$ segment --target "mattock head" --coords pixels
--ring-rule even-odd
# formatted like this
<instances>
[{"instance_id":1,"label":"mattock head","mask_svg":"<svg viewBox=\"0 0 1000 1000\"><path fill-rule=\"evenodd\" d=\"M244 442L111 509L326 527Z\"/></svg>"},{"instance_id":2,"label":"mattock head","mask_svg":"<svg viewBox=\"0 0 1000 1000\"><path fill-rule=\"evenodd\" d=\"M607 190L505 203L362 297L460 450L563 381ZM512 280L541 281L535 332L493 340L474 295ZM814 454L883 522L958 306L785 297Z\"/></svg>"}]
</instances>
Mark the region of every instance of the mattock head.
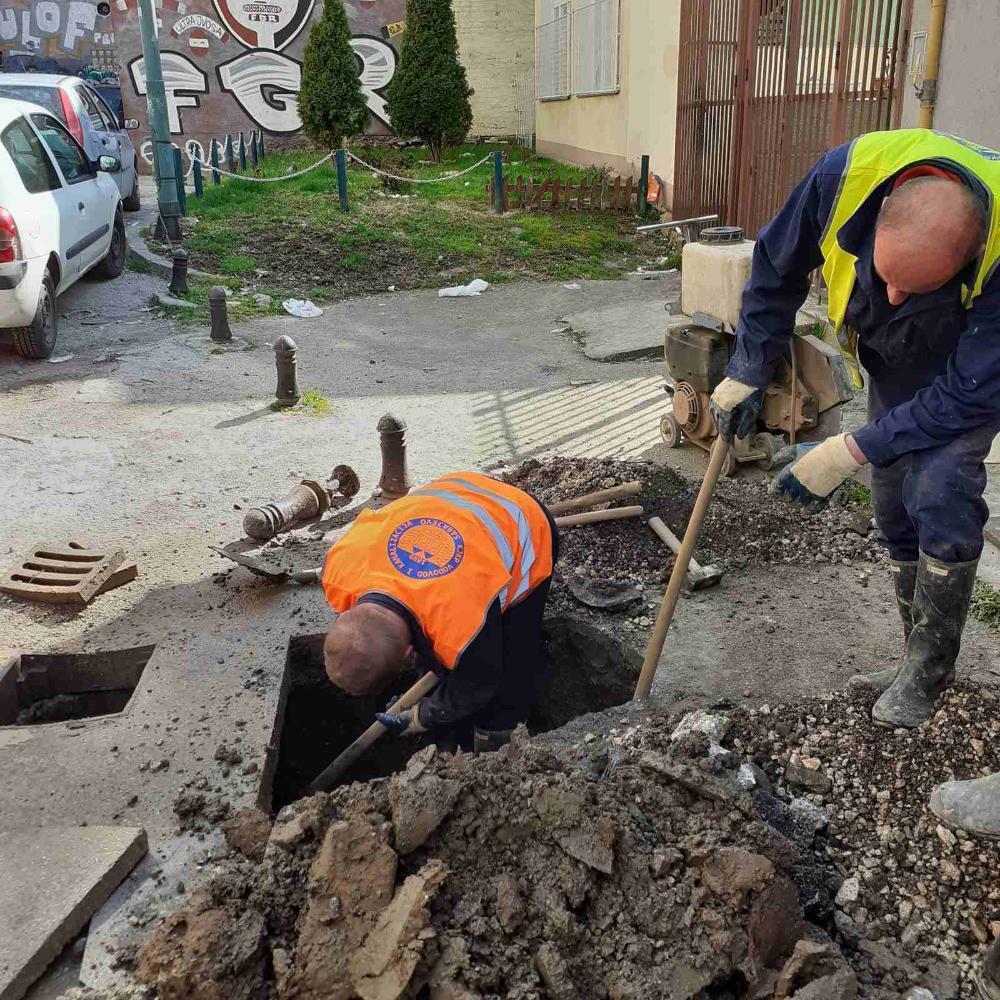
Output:
<instances>
[{"instance_id":1,"label":"mattock head","mask_svg":"<svg viewBox=\"0 0 1000 1000\"><path fill-rule=\"evenodd\" d=\"M360 491L360 481L356 472L349 465L338 465L333 470L331 474L330 481L337 480L339 484L337 492L350 499Z\"/></svg>"},{"instance_id":2,"label":"mattock head","mask_svg":"<svg viewBox=\"0 0 1000 1000\"><path fill-rule=\"evenodd\" d=\"M719 584L723 577L723 572L720 568L713 565L701 565L696 570L693 566L689 566L687 576L689 585L692 590L699 590L708 588Z\"/></svg>"}]
</instances>

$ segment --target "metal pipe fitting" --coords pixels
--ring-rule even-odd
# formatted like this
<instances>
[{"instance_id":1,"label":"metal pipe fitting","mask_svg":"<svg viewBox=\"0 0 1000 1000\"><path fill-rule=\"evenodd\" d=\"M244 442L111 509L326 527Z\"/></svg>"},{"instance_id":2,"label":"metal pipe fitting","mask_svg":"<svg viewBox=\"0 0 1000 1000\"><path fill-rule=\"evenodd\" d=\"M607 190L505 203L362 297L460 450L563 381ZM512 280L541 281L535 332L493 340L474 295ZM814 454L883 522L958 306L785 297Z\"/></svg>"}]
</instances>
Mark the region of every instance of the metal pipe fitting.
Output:
<instances>
[{"instance_id":1,"label":"metal pipe fitting","mask_svg":"<svg viewBox=\"0 0 1000 1000\"><path fill-rule=\"evenodd\" d=\"M295 343L288 335L283 335L276 340L274 347L277 376L276 407L287 407L294 406L299 400L301 396L297 382L297 348Z\"/></svg>"},{"instance_id":2,"label":"metal pipe fitting","mask_svg":"<svg viewBox=\"0 0 1000 1000\"><path fill-rule=\"evenodd\" d=\"M210 335L212 340L220 343L231 342L233 338L228 320L226 292L222 286L214 286L209 293L209 302L211 321L211 330Z\"/></svg>"},{"instance_id":3,"label":"metal pipe fitting","mask_svg":"<svg viewBox=\"0 0 1000 1000\"><path fill-rule=\"evenodd\" d=\"M173 250L172 261L172 275L168 289L172 295L182 295L188 293L187 276L189 261L189 254L182 248Z\"/></svg>"},{"instance_id":4,"label":"metal pipe fitting","mask_svg":"<svg viewBox=\"0 0 1000 1000\"><path fill-rule=\"evenodd\" d=\"M379 488L385 498L394 499L406 495L412 486L407 467L405 435L406 423L390 414L385 414L379 421L377 427L380 438L380 446L382 458L382 466Z\"/></svg>"},{"instance_id":5,"label":"metal pipe fitting","mask_svg":"<svg viewBox=\"0 0 1000 1000\"><path fill-rule=\"evenodd\" d=\"M326 485L317 480L304 480L281 500L264 504L247 512L243 521L243 529L246 535L255 540L266 541L293 524L318 518L333 506L341 506L357 494L360 488L359 477L349 465L337 465Z\"/></svg>"}]
</instances>

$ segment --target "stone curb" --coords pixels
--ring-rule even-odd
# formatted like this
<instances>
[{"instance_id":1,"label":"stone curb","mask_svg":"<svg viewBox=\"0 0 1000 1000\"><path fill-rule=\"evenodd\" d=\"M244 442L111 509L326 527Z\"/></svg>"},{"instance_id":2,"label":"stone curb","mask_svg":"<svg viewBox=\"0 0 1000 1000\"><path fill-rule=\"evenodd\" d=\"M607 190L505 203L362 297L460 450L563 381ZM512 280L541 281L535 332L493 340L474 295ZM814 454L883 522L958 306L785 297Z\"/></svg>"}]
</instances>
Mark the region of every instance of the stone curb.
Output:
<instances>
[{"instance_id":1,"label":"stone curb","mask_svg":"<svg viewBox=\"0 0 1000 1000\"><path fill-rule=\"evenodd\" d=\"M145 263L151 273L169 280L172 275L172 262L152 251L139 230L152 222L147 218L141 218L127 223L128 239L128 259L131 264L140 261ZM212 278L219 277L211 273L189 266L188 272L189 276Z\"/></svg>"}]
</instances>

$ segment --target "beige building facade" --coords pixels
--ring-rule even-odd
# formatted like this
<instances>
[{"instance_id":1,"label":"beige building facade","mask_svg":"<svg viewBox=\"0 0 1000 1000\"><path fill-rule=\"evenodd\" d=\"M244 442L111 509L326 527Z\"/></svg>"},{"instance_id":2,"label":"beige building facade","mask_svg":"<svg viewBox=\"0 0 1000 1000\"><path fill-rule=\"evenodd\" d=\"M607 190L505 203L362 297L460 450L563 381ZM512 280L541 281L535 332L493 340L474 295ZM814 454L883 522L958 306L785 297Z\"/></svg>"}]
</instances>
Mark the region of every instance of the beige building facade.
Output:
<instances>
[{"instance_id":1,"label":"beige building facade","mask_svg":"<svg viewBox=\"0 0 1000 1000\"><path fill-rule=\"evenodd\" d=\"M536 148L540 154L575 163L602 165L623 176L638 176L642 154L651 156L651 170L665 181L668 206L673 177L680 19L680 0L535 0L536 105L535 110Z\"/></svg>"}]
</instances>

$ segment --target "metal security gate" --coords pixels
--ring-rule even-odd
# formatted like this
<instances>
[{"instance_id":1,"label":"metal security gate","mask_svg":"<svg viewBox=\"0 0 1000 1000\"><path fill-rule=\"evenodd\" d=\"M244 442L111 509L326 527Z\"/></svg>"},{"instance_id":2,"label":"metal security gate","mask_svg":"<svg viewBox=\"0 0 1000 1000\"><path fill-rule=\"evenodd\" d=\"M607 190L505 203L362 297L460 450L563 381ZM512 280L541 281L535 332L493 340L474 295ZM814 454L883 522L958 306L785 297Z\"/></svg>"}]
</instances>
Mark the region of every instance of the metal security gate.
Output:
<instances>
[{"instance_id":1,"label":"metal security gate","mask_svg":"<svg viewBox=\"0 0 1000 1000\"><path fill-rule=\"evenodd\" d=\"M774 214L802 174L827 150L866 131L898 127L912 0L682 0L678 104L674 189L674 215L685 217L718 212L722 221L743 226L751 237Z\"/></svg>"}]
</instances>

